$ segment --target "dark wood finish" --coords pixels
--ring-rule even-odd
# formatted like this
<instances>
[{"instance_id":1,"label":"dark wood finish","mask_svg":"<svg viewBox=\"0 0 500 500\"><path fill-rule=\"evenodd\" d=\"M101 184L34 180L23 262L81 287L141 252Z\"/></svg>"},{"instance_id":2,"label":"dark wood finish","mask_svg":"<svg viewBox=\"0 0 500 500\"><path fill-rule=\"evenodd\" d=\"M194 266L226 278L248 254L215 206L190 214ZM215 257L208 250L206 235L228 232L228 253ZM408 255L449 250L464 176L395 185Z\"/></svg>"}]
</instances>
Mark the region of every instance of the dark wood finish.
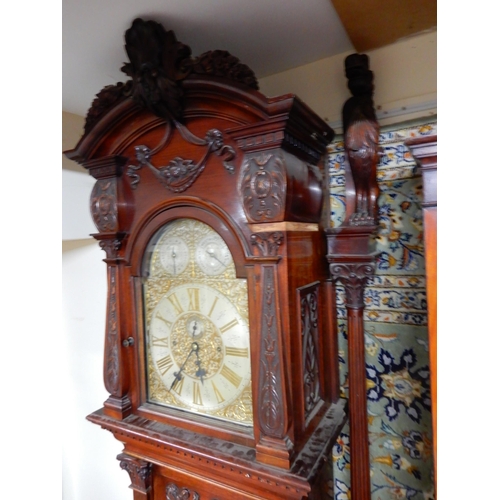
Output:
<instances>
[{"instance_id":1,"label":"dark wood finish","mask_svg":"<svg viewBox=\"0 0 500 500\"><path fill-rule=\"evenodd\" d=\"M123 453L117 456L117 458L120 462L120 467L128 472L131 480L131 484L130 486L134 492L134 500L152 500L152 495L151 484L152 476L151 478L152 465L151 463Z\"/></svg>"},{"instance_id":2,"label":"dark wood finish","mask_svg":"<svg viewBox=\"0 0 500 500\"><path fill-rule=\"evenodd\" d=\"M132 479L135 499L148 500L171 498L229 499L238 498L287 499L320 498L321 480L335 440L346 418L345 401L339 400L335 313L331 309L332 287L325 257L326 239L320 228L326 183L322 159L334 132L293 94L269 99L256 91L248 69L226 53L218 52L192 60L189 49L156 23L135 21L126 39L131 62L124 67L133 80L101 92L90 110L84 136L67 156L83 165L96 180L90 208L98 231L95 236L105 250L108 273L108 302L104 357L104 380L110 395L103 408L89 415L88 419L113 433L125 445L121 463L130 472L151 463L151 481ZM248 279L253 412L254 430L147 402L143 312L141 294L142 264L145 250L152 236L169 221L188 217L206 223L221 235L232 253L238 278Z\"/></svg>"},{"instance_id":3,"label":"dark wood finish","mask_svg":"<svg viewBox=\"0 0 500 500\"><path fill-rule=\"evenodd\" d=\"M352 54L345 59L346 74L353 97L347 100L343 108L343 117L346 153L346 215L343 224L337 228L327 229L328 252L327 257L332 278L345 287L347 316L349 400L351 467L351 496L357 500L371 500L371 491L366 384L366 369L363 313L364 309L364 291L369 278L374 275L376 255L374 237L376 232L378 187L376 177L376 172L379 156L379 128L373 106L373 75L369 68L368 56L360 54Z\"/></svg>"},{"instance_id":4,"label":"dark wood finish","mask_svg":"<svg viewBox=\"0 0 500 500\"><path fill-rule=\"evenodd\" d=\"M434 464L434 481L437 488L437 135L405 141L421 168L423 180L423 212L425 255L427 299L429 345L431 394Z\"/></svg>"},{"instance_id":5,"label":"dark wood finish","mask_svg":"<svg viewBox=\"0 0 500 500\"><path fill-rule=\"evenodd\" d=\"M353 96L345 102L342 113L343 117L344 141L348 162L346 162L346 184L348 188L346 218L350 225L375 225L377 221L377 202L379 191L376 174L379 157L379 126L376 118L373 101L373 72L369 70L369 58L364 54L352 54L345 59L345 73L348 80L348 86ZM354 200L352 200L352 184L354 188Z\"/></svg>"}]
</instances>

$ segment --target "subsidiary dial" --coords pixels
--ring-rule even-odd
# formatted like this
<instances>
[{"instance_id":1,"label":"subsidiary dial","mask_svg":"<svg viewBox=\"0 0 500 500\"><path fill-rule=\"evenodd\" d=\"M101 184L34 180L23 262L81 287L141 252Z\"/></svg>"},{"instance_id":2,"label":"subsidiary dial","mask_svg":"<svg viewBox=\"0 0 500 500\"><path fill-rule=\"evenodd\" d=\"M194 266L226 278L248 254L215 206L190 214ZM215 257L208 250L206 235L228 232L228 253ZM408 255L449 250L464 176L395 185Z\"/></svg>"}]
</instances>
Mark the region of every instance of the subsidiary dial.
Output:
<instances>
[{"instance_id":1,"label":"subsidiary dial","mask_svg":"<svg viewBox=\"0 0 500 500\"><path fill-rule=\"evenodd\" d=\"M164 238L160 250L160 260L163 267L169 274L176 276L182 273L187 267L189 260L189 250L187 245L183 239L175 236Z\"/></svg>"},{"instance_id":2,"label":"subsidiary dial","mask_svg":"<svg viewBox=\"0 0 500 500\"><path fill-rule=\"evenodd\" d=\"M210 276L214 276L222 274L226 269L232 259L229 249L223 239L217 234L210 234L198 242L196 249L196 261L198 265L204 273Z\"/></svg>"}]
</instances>

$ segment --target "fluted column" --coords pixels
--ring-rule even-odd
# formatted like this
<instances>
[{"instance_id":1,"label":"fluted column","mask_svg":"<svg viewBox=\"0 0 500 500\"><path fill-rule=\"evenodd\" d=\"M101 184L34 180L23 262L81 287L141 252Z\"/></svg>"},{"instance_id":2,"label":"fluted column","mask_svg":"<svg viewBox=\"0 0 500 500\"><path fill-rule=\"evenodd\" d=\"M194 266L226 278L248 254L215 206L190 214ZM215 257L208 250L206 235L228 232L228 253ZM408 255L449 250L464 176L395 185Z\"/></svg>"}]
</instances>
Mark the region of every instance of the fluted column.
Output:
<instances>
[{"instance_id":1,"label":"fluted column","mask_svg":"<svg viewBox=\"0 0 500 500\"><path fill-rule=\"evenodd\" d=\"M367 414L365 352L363 310L364 312L364 291L367 281L374 273L375 268L373 260L362 262L354 262L334 263L330 265L330 271L334 280L338 281L344 286L346 294L348 345L349 408L351 459L351 497L355 500L371 500L370 465Z\"/></svg>"}]
</instances>

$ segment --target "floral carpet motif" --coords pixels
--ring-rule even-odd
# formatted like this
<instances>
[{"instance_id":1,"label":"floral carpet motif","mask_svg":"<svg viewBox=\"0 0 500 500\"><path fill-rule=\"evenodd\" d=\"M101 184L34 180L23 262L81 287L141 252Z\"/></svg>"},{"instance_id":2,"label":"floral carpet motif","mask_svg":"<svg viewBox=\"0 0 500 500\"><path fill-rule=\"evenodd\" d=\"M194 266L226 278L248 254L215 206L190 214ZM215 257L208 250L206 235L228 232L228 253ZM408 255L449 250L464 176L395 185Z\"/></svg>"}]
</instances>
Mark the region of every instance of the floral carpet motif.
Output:
<instances>
[{"instance_id":1,"label":"floral carpet motif","mask_svg":"<svg viewBox=\"0 0 500 500\"><path fill-rule=\"evenodd\" d=\"M381 132L379 143L383 151L377 170L377 176L380 189L377 246L378 255L375 275L366 288L364 298L365 342L372 500L392 500L397 499L430 500L434 498L430 388L422 208L422 178L415 160L404 143L407 139L437 134L437 123L427 123ZM329 145L329 176L332 226L337 227L342 223L345 212L345 156L343 140L338 140ZM350 500L350 462L349 425L346 424L333 450L334 476L330 495L336 500ZM337 299L339 334L339 357L342 395L348 398L349 390L347 376L347 344L345 294L343 286L337 285Z\"/></svg>"}]
</instances>

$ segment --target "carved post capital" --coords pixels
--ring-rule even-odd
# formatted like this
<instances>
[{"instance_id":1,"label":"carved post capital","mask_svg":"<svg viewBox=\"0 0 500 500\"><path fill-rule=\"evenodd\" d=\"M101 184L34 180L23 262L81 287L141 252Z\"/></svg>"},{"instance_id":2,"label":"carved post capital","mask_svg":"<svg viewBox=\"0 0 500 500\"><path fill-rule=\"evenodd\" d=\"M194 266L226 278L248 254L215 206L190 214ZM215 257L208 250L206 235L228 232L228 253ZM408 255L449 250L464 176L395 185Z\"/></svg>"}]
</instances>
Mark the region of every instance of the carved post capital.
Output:
<instances>
[{"instance_id":1,"label":"carved post capital","mask_svg":"<svg viewBox=\"0 0 500 500\"><path fill-rule=\"evenodd\" d=\"M277 231L275 232L271 232L253 233L251 236L251 243L256 246L259 250L260 254L265 257L275 256L277 255L279 246L283 243L284 236L282 232Z\"/></svg>"},{"instance_id":2,"label":"carved post capital","mask_svg":"<svg viewBox=\"0 0 500 500\"><path fill-rule=\"evenodd\" d=\"M374 261L370 262L340 263L330 263L330 271L332 276L335 281L339 281L345 287L347 308L358 309L364 308L364 301L363 299L364 289L368 280L374 275L375 269Z\"/></svg>"},{"instance_id":3,"label":"carved post capital","mask_svg":"<svg viewBox=\"0 0 500 500\"><path fill-rule=\"evenodd\" d=\"M131 487L135 490L139 491L143 493L147 493L151 486L151 475L152 463L136 458L124 453L117 455L117 458L120 462L120 467L128 472L132 483Z\"/></svg>"},{"instance_id":4,"label":"carved post capital","mask_svg":"<svg viewBox=\"0 0 500 500\"><path fill-rule=\"evenodd\" d=\"M106 255L105 262L110 263L115 262L118 258L118 250L121 248L123 239L125 237L125 233L97 233L92 235L95 239L99 241L99 246L105 251Z\"/></svg>"}]
</instances>

